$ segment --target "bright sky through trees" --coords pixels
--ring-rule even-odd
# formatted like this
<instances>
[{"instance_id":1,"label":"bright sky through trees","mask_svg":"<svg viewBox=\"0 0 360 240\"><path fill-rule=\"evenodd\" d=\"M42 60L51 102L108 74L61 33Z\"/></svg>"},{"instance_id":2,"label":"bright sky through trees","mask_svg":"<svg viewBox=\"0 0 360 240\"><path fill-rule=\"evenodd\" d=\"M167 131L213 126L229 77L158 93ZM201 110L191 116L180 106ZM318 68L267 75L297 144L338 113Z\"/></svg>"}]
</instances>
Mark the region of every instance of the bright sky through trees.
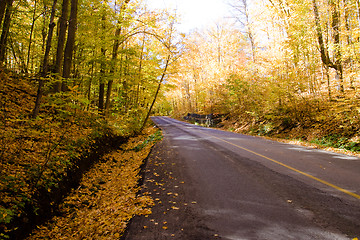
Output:
<instances>
[{"instance_id":1,"label":"bright sky through trees","mask_svg":"<svg viewBox=\"0 0 360 240\"><path fill-rule=\"evenodd\" d=\"M193 29L200 28L204 27L217 21L222 18L230 16L230 8L226 2L226 0L147 0L148 6L152 9L176 9L181 19L181 24L179 29L184 32L188 32Z\"/></svg>"}]
</instances>

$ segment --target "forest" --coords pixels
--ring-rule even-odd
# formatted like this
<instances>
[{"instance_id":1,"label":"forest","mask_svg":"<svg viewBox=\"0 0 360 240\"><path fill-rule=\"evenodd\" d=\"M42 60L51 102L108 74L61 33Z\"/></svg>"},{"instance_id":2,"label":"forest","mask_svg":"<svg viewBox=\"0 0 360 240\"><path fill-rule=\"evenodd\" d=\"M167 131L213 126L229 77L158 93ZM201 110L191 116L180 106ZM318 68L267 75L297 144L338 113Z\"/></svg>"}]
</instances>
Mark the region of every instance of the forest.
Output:
<instances>
[{"instance_id":1,"label":"forest","mask_svg":"<svg viewBox=\"0 0 360 240\"><path fill-rule=\"evenodd\" d=\"M216 127L236 132L311 143L318 147L333 147L355 154L360 151L360 95L359 91L360 53L360 0L230 0L232 18L221 20L205 28L195 29L188 33L181 33L177 27L182 18L173 10L152 10L141 0L0 0L0 7L0 190L0 239L19 238L29 234L36 225L43 223L54 215L70 215L70 221L58 220L74 228L65 233L52 226L39 228L38 236L86 236L108 239L120 238L129 219L136 214L147 214L152 203L149 197L136 195L139 170L152 145L161 138L160 132L153 128L149 116L162 115L183 118L187 113L212 114L220 119ZM120 199L116 205L123 220L121 228L113 229L111 219L104 220L104 229L96 233L75 230L83 224L79 208L89 209L81 213L89 216L98 191L109 193L102 185L112 182L104 179L107 171L120 172L125 175L122 192L133 205L122 210Z\"/></svg>"},{"instance_id":2,"label":"forest","mask_svg":"<svg viewBox=\"0 0 360 240\"><path fill-rule=\"evenodd\" d=\"M359 1L337 0L326 1L312 0L307 1L277 0L239 0L231 2L235 22L221 21L209 28L194 31L183 40L184 50L177 64L177 71L170 79L170 89L165 93L174 115L180 117L187 113L217 114L223 117L221 127L232 131L311 142L315 144L355 151L359 151L359 66L360 14Z\"/></svg>"}]
</instances>

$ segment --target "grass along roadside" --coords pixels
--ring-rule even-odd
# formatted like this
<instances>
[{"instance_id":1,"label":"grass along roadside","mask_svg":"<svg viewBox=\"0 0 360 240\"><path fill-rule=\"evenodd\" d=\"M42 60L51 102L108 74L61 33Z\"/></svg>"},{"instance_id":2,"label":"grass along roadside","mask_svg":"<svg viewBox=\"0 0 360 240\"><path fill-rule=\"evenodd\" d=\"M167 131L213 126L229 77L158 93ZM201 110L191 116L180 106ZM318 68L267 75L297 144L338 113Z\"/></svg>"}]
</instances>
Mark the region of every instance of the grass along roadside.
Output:
<instances>
[{"instance_id":1,"label":"grass along roadside","mask_svg":"<svg viewBox=\"0 0 360 240\"><path fill-rule=\"evenodd\" d=\"M138 183L140 176L140 169L156 141L160 139L160 131L153 128L147 128L142 135L132 138L120 149L104 156L89 172L84 175L78 188L73 190L59 207L59 215L55 217L44 225L38 227L27 239L119 239L124 232L128 221L135 215L147 215L151 213L150 207L154 204L150 196L142 196L138 195L139 188Z\"/></svg>"},{"instance_id":2,"label":"grass along roadside","mask_svg":"<svg viewBox=\"0 0 360 240\"><path fill-rule=\"evenodd\" d=\"M293 136L290 133L288 136L283 134L273 134L270 136L249 130L244 130L240 128L235 124L233 125L226 122L226 126L218 127L212 127L215 129L249 135L284 143L302 146L311 148L320 149L333 152L347 155L352 156L360 157L360 137L356 136L351 138L347 138L340 135L334 134L330 134L316 138L308 139L302 139L301 134L297 133L297 135ZM209 127L204 124L195 123L188 121L187 122L205 127ZM175 118L181 121L185 121L184 120L180 118ZM317 132L320 130L314 129L313 132ZM310 131L309 135L315 134Z\"/></svg>"}]
</instances>

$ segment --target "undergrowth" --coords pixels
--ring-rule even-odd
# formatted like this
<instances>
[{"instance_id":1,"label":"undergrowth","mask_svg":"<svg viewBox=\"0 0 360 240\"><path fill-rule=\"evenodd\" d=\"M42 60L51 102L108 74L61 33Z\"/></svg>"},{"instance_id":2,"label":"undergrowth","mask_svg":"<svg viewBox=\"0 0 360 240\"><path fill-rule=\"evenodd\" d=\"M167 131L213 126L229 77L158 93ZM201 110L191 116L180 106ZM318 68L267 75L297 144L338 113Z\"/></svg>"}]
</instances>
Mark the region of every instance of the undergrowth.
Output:
<instances>
[{"instance_id":1,"label":"undergrowth","mask_svg":"<svg viewBox=\"0 0 360 240\"><path fill-rule=\"evenodd\" d=\"M146 140L145 140L136 146L134 148L135 151L138 152L140 151L147 146L156 142L162 140L163 136L162 137L162 132L159 130L158 129L155 133L147 137Z\"/></svg>"},{"instance_id":2,"label":"undergrowth","mask_svg":"<svg viewBox=\"0 0 360 240\"><path fill-rule=\"evenodd\" d=\"M66 198L59 207L59 214L45 224L38 227L27 239L109 239L119 239L125 231L128 221L135 215L150 215L153 202L152 197L145 195L138 195L139 188L138 183L141 167L149 153L153 145L161 136L160 132L152 128L148 128L145 134L135 137L129 139L128 143L124 145L119 149L107 154L82 178L78 188L74 189ZM141 148L137 148L140 142Z\"/></svg>"},{"instance_id":3,"label":"undergrowth","mask_svg":"<svg viewBox=\"0 0 360 240\"><path fill-rule=\"evenodd\" d=\"M128 137L121 134L125 131L111 124L100 114L93 109L87 109L82 100L74 98L77 92L71 92L46 96L39 116L35 119L30 118L37 91L31 84L31 80L0 71L0 206L0 239L20 238L33 227L34 223L38 223L54 214L57 206L68 192L71 187L75 187L84 171L85 171L105 153L125 142ZM131 127L127 126L126 134L132 135Z\"/></svg>"},{"instance_id":4,"label":"undergrowth","mask_svg":"<svg viewBox=\"0 0 360 240\"><path fill-rule=\"evenodd\" d=\"M297 99L296 98L279 106L270 108L265 107L258 111L251 109L239 111L235 109L230 115L229 120L223 122L225 128L235 132L285 139L299 139L303 141L316 144L320 146L344 149L353 152L360 152L360 99L347 93L346 97L342 97L334 98L331 102L327 99L319 97L318 98L312 97Z\"/></svg>"},{"instance_id":5,"label":"undergrowth","mask_svg":"<svg viewBox=\"0 0 360 240\"><path fill-rule=\"evenodd\" d=\"M323 137L319 139L314 139L309 142L326 147L331 147L348 150L354 152L360 152L360 142L357 141L357 139L350 139L337 134L332 134Z\"/></svg>"}]
</instances>

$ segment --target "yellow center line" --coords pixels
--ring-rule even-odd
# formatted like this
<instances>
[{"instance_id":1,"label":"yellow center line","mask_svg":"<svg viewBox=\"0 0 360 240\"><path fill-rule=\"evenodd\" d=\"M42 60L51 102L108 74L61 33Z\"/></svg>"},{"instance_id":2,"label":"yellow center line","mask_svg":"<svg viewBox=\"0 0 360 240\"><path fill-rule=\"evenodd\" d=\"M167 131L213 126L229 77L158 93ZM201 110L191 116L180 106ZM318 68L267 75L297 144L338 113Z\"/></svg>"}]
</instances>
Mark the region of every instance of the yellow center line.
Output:
<instances>
[{"instance_id":1,"label":"yellow center line","mask_svg":"<svg viewBox=\"0 0 360 240\"><path fill-rule=\"evenodd\" d=\"M284 167L298 173L328 186L342 192L358 199L360 199L360 195L357 194L349 191L333 184L304 172L290 166L278 161L248 149L240 146L236 144L230 142L218 137L202 132L204 134L222 141L229 144L246 151L258 156L259 156L268 160Z\"/></svg>"}]
</instances>

